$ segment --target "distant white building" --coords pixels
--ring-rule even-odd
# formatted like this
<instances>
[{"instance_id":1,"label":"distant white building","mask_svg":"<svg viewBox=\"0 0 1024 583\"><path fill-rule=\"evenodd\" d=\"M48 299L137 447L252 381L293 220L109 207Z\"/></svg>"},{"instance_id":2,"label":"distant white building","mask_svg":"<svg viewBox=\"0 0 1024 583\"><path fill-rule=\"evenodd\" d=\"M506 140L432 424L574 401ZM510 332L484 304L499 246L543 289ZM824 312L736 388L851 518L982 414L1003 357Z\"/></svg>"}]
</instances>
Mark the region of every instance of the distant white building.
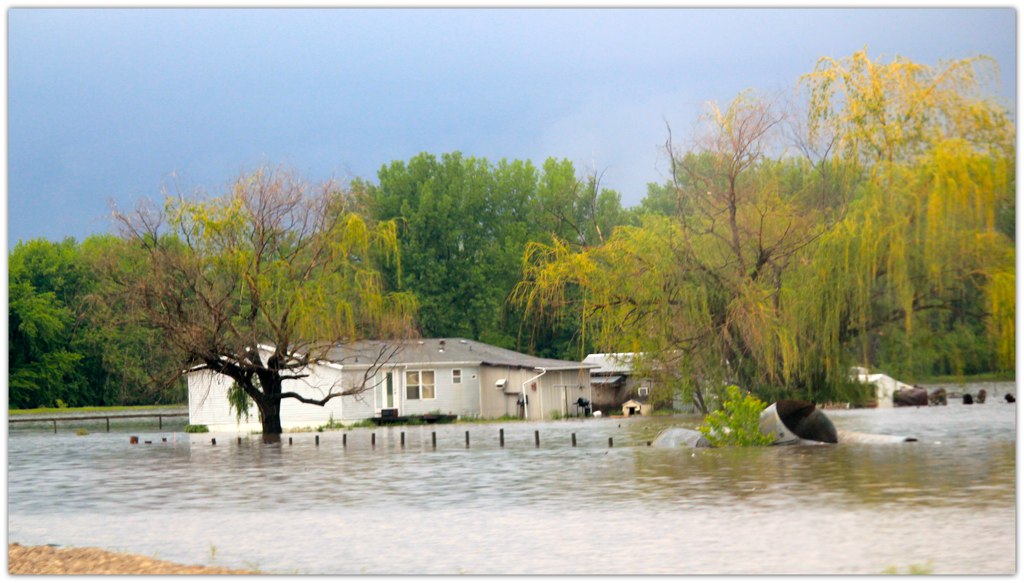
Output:
<instances>
[{"instance_id":1,"label":"distant white building","mask_svg":"<svg viewBox=\"0 0 1024 583\"><path fill-rule=\"evenodd\" d=\"M913 389L913 386L903 383L887 375L879 373L874 374L870 374L867 368L859 367L853 367L851 370L851 376L856 380L863 383L873 384L876 388L876 398L878 408L892 408L894 405L894 396L897 390Z\"/></svg>"},{"instance_id":2,"label":"distant white building","mask_svg":"<svg viewBox=\"0 0 1024 583\"><path fill-rule=\"evenodd\" d=\"M381 416L383 411L400 416L436 413L493 418L504 416L524 417L540 420L556 416L572 416L579 412L578 399L593 400L589 370L592 364L540 358L466 339L450 338L417 340L363 341L337 347L329 352L326 359L310 366L304 378L285 380L283 390L321 399L333 387L350 387L359 384L372 366L382 346L397 347L397 352L368 382L368 390L359 395L334 398L323 407L285 398L281 404L281 422L284 429L325 424L332 418L339 422L351 422ZM238 420L228 404L227 393L233 382L232 378L206 370L198 370L188 374L190 424L208 426L211 431L251 431L260 429L259 414L253 405L248 419Z\"/></svg>"}]
</instances>

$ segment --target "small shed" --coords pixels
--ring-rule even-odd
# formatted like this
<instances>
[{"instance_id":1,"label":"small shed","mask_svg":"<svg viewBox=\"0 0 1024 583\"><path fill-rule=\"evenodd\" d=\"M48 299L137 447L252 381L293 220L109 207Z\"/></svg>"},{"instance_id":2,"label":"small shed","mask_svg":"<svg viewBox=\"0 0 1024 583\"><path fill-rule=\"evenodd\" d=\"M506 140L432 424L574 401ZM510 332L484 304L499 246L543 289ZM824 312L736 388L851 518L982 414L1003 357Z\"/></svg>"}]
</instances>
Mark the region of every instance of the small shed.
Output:
<instances>
[{"instance_id":1,"label":"small shed","mask_svg":"<svg viewBox=\"0 0 1024 583\"><path fill-rule=\"evenodd\" d=\"M645 416L650 416L653 411L652 405L645 400L642 402L636 399L630 399L622 405L623 416L632 416L636 415Z\"/></svg>"}]
</instances>

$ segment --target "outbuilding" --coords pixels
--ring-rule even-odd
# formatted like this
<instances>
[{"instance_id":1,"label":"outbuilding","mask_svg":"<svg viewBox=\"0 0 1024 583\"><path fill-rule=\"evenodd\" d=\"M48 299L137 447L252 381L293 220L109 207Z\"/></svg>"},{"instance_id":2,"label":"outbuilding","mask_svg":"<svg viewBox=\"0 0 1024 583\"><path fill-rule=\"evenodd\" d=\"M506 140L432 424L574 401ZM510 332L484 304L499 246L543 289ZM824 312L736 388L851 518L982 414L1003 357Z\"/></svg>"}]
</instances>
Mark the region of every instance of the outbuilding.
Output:
<instances>
[{"instance_id":1,"label":"outbuilding","mask_svg":"<svg viewBox=\"0 0 1024 583\"><path fill-rule=\"evenodd\" d=\"M636 375L634 370L635 362L644 355L633 353L598 353L587 355L582 363L594 366L590 371L590 381L593 393L595 409L614 411L623 406L628 399L644 399L649 396L653 383L653 379Z\"/></svg>"},{"instance_id":2,"label":"outbuilding","mask_svg":"<svg viewBox=\"0 0 1024 583\"><path fill-rule=\"evenodd\" d=\"M634 416L638 415L643 416L650 416L653 412L652 405L645 400L647 399L631 399L622 404L622 414L625 416Z\"/></svg>"}]
</instances>

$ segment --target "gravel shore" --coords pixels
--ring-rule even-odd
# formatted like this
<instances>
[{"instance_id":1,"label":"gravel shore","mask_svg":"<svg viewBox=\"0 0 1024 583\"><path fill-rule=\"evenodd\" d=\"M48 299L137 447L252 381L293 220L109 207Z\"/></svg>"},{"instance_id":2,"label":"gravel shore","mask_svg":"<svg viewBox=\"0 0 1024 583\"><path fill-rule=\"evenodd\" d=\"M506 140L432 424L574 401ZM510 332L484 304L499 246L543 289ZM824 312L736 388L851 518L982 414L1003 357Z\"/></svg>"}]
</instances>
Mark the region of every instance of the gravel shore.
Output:
<instances>
[{"instance_id":1,"label":"gravel shore","mask_svg":"<svg viewBox=\"0 0 1024 583\"><path fill-rule=\"evenodd\" d=\"M143 556L110 552L95 548L55 548L46 546L25 547L13 542L9 547L8 573L14 575L155 575L159 574L172 575L216 575L229 574L252 575L259 573L252 571L234 570L216 567L194 566L180 565Z\"/></svg>"}]
</instances>

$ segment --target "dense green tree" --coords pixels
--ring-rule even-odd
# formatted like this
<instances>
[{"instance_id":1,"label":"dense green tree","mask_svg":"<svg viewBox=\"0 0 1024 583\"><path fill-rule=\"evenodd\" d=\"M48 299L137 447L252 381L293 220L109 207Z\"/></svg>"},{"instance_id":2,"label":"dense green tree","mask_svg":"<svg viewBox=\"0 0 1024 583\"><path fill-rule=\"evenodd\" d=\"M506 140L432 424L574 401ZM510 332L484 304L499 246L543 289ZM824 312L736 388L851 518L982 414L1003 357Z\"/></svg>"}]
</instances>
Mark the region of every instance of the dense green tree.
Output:
<instances>
[{"instance_id":1,"label":"dense green tree","mask_svg":"<svg viewBox=\"0 0 1024 583\"><path fill-rule=\"evenodd\" d=\"M528 241L570 238L577 247L598 244L625 218L617 192L600 188L597 178L579 178L571 161L548 159L539 171L531 162L502 160L496 164L456 152L437 156L423 153L406 162L396 161L380 170L377 185L362 184L376 219L398 221L403 264L387 270L389 286L414 293L420 302L419 327L424 336L463 336L510 348L526 348L550 356L576 355L579 350L569 349L576 327L525 320L521 307L507 304L508 296L521 275L521 253Z\"/></svg>"},{"instance_id":2,"label":"dense green tree","mask_svg":"<svg viewBox=\"0 0 1024 583\"><path fill-rule=\"evenodd\" d=\"M91 284L87 293L78 302L79 322L76 345L83 358L81 365L85 381L95 396L90 404L103 405L134 405L184 403L187 399L184 380L176 378L181 366L179 356L160 331L140 322L133 303L119 293L125 283L132 280L143 270L144 258L141 248L113 235L89 236L79 247L79 260L91 275Z\"/></svg>"},{"instance_id":3,"label":"dense green tree","mask_svg":"<svg viewBox=\"0 0 1024 583\"><path fill-rule=\"evenodd\" d=\"M63 405L73 406L179 403L185 398L179 386L166 386L160 382L173 367L159 335L128 322L125 316L126 305L111 305L109 294L113 281L131 274L130 251L114 236L92 236L79 244L71 238L58 243L38 239L16 245L9 257L9 406L20 408Z\"/></svg>"}]
</instances>

